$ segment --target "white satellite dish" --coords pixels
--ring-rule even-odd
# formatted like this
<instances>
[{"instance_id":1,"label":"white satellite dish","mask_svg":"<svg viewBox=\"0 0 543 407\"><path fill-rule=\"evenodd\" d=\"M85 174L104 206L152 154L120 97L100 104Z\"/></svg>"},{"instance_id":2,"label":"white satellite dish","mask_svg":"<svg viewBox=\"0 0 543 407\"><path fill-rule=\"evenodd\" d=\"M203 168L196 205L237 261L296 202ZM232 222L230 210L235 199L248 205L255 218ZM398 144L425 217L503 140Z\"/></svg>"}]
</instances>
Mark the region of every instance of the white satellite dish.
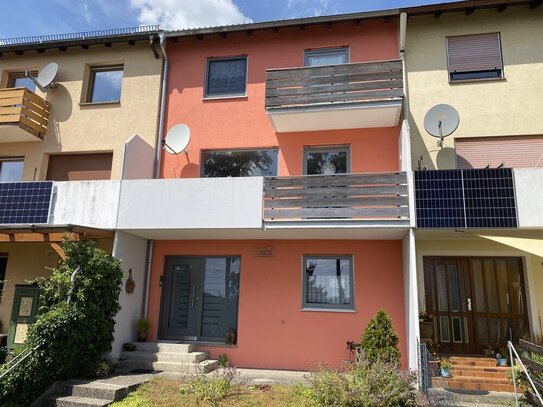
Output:
<instances>
[{"instance_id":1,"label":"white satellite dish","mask_svg":"<svg viewBox=\"0 0 543 407\"><path fill-rule=\"evenodd\" d=\"M453 133L458 127L460 120L459 114L454 107L446 104L440 104L431 108L426 114L424 120L424 126L427 132L434 137L439 138L438 146L442 148L444 138Z\"/></svg>"},{"instance_id":2,"label":"white satellite dish","mask_svg":"<svg viewBox=\"0 0 543 407\"><path fill-rule=\"evenodd\" d=\"M55 85L54 82L58 73L58 64L54 63L49 63L40 70L38 74L37 78L33 77L30 71L27 70L25 73L27 77L31 79L34 83L41 91L45 93L50 89L53 89Z\"/></svg>"},{"instance_id":3,"label":"white satellite dish","mask_svg":"<svg viewBox=\"0 0 543 407\"><path fill-rule=\"evenodd\" d=\"M183 152L187 153L186 149L190 141L190 131L189 127L185 124L177 124L170 129L167 134L163 143L166 149L169 153L177 155Z\"/></svg>"}]
</instances>

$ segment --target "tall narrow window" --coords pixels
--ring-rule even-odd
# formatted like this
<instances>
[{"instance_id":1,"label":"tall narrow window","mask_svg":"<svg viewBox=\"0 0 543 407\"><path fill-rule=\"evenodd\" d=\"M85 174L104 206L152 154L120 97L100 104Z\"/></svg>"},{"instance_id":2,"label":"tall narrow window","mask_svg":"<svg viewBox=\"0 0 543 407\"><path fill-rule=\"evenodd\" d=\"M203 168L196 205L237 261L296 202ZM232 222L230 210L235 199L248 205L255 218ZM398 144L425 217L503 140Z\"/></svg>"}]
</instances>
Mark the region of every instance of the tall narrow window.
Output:
<instances>
[{"instance_id":1,"label":"tall narrow window","mask_svg":"<svg viewBox=\"0 0 543 407\"><path fill-rule=\"evenodd\" d=\"M104 66L90 68L89 87L87 98L87 102L92 103L119 102L121 97L121 93L123 74L123 65L117 65L113 66Z\"/></svg>"},{"instance_id":2,"label":"tall narrow window","mask_svg":"<svg viewBox=\"0 0 543 407\"><path fill-rule=\"evenodd\" d=\"M353 265L351 256L324 256L309 255L304 256L303 277L303 308L327 308L354 309Z\"/></svg>"},{"instance_id":3,"label":"tall narrow window","mask_svg":"<svg viewBox=\"0 0 543 407\"><path fill-rule=\"evenodd\" d=\"M340 48L331 48L325 49L307 50L305 51L304 64L306 66L322 66L331 65L344 64L349 62L349 52L347 47L342 47Z\"/></svg>"},{"instance_id":4,"label":"tall narrow window","mask_svg":"<svg viewBox=\"0 0 543 407\"><path fill-rule=\"evenodd\" d=\"M23 176L24 160L23 158L0 158L0 182L17 182L21 181Z\"/></svg>"},{"instance_id":5,"label":"tall narrow window","mask_svg":"<svg viewBox=\"0 0 543 407\"><path fill-rule=\"evenodd\" d=\"M210 98L217 97L243 96L246 94L247 74L247 57L219 58L211 58L207 60L207 66L205 90L205 96Z\"/></svg>"},{"instance_id":6,"label":"tall narrow window","mask_svg":"<svg viewBox=\"0 0 543 407\"><path fill-rule=\"evenodd\" d=\"M277 175L278 149L263 149L261 150L250 150L206 151L202 152L202 177L236 177L259 176L272 176Z\"/></svg>"},{"instance_id":7,"label":"tall narrow window","mask_svg":"<svg viewBox=\"0 0 543 407\"><path fill-rule=\"evenodd\" d=\"M33 81L28 78L24 72L14 72L9 75L8 84L8 88L14 88L25 87L30 90L34 92L36 88L36 86ZM37 76L39 72L35 71L31 71L33 76Z\"/></svg>"},{"instance_id":8,"label":"tall narrow window","mask_svg":"<svg viewBox=\"0 0 543 407\"><path fill-rule=\"evenodd\" d=\"M500 33L485 34L449 37L447 39L447 52L449 76L450 82L472 80L499 79L503 78L503 67L500 37Z\"/></svg>"},{"instance_id":9,"label":"tall narrow window","mask_svg":"<svg viewBox=\"0 0 543 407\"><path fill-rule=\"evenodd\" d=\"M8 258L7 255L4 255L0 254L0 303L2 298L4 286L4 282L7 268L7 262Z\"/></svg>"},{"instance_id":10,"label":"tall narrow window","mask_svg":"<svg viewBox=\"0 0 543 407\"><path fill-rule=\"evenodd\" d=\"M350 172L350 161L349 146L342 146L340 147L306 147L304 150L304 174L309 175L323 175L344 174Z\"/></svg>"}]
</instances>

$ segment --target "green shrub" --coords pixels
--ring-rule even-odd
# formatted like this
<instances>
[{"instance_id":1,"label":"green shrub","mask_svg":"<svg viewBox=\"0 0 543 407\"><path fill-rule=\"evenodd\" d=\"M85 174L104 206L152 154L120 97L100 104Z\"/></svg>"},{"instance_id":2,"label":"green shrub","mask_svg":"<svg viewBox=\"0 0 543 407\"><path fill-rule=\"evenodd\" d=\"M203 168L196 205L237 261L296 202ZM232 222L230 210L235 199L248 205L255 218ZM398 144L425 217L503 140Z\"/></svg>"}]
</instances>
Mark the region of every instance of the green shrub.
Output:
<instances>
[{"instance_id":1,"label":"green shrub","mask_svg":"<svg viewBox=\"0 0 543 407\"><path fill-rule=\"evenodd\" d=\"M18 353L27 348L40 347L5 377L0 385L0 405L4 407L28 406L55 381L92 374L97 362L102 361L103 354L110 351L113 338L114 318L120 308L118 301L122 276L119 262L102 250L96 248L95 243L90 241L79 242L65 241L62 246L68 258L55 269L51 277L43 282L41 297L40 315L30 329L26 343L18 349ZM70 275L79 265L80 269L75 278L75 287L69 305L66 301L70 291ZM4 364L4 369L12 364Z\"/></svg>"},{"instance_id":2,"label":"green shrub","mask_svg":"<svg viewBox=\"0 0 543 407\"><path fill-rule=\"evenodd\" d=\"M415 374L408 372L401 372L396 364L379 360L372 362L362 359L360 363L345 372L340 372L323 366L317 371L311 374L309 380L310 386L301 390L300 394L313 404L317 406L356 407L375 407L388 406L407 407L416 405L415 394L415 388L416 378Z\"/></svg>"},{"instance_id":3,"label":"green shrub","mask_svg":"<svg viewBox=\"0 0 543 407\"><path fill-rule=\"evenodd\" d=\"M151 331L152 325L151 321L149 319L145 318L141 318L137 321L136 325L136 329L138 333L147 333Z\"/></svg>"},{"instance_id":4,"label":"green shrub","mask_svg":"<svg viewBox=\"0 0 543 407\"><path fill-rule=\"evenodd\" d=\"M378 361L382 361L398 365L399 367L401 354L397 347L399 339L393 328L391 319L384 310L379 310L374 318L370 321L366 327L361 339L361 348L364 354L364 358L370 363Z\"/></svg>"},{"instance_id":5,"label":"green shrub","mask_svg":"<svg viewBox=\"0 0 543 407\"><path fill-rule=\"evenodd\" d=\"M220 368L214 371L211 376L201 373L196 375L185 383L183 383L180 389L181 394L185 394L192 395L199 402L207 402L214 406L218 405L220 401L231 394L234 386L233 381L237 375L235 367L229 367L225 368Z\"/></svg>"}]
</instances>

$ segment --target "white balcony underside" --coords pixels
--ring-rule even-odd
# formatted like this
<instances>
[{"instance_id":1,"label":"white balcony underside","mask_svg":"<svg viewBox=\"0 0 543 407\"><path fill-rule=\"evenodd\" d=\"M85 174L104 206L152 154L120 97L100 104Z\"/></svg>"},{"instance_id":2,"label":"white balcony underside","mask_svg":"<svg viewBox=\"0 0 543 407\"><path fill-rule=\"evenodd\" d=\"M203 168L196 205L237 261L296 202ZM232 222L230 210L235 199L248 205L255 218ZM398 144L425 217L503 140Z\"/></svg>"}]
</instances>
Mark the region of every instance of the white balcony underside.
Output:
<instances>
[{"instance_id":1,"label":"white balcony underside","mask_svg":"<svg viewBox=\"0 0 543 407\"><path fill-rule=\"evenodd\" d=\"M0 143L26 142L38 142L42 141L40 138L23 129L17 125L2 124L0 127Z\"/></svg>"},{"instance_id":2,"label":"white balcony underside","mask_svg":"<svg viewBox=\"0 0 543 407\"><path fill-rule=\"evenodd\" d=\"M373 103L324 105L320 106L304 107L293 107L277 109L268 109L268 115L276 131L280 133L285 132L293 132L346 129L392 127L399 125L402 108L402 100L395 100L397 101Z\"/></svg>"}]
</instances>

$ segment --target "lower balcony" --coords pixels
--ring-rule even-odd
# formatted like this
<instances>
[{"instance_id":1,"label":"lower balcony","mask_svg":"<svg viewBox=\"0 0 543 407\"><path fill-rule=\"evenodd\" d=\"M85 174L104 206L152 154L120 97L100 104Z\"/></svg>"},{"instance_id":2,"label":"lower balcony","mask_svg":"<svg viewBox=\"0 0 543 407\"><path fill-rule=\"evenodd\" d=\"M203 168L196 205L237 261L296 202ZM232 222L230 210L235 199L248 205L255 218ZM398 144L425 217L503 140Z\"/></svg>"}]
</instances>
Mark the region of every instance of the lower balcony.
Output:
<instances>
[{"instance_id":1,"label":"lower balcony","mask_svg":"<svg viewBox=\"0 0 543 407\"><path fill-rule=\"evenodd\" d=\"M43 140L47 130L49 111L49 103L42 98L26 88L7 88L5 89L0 89L0 143L16 142L39 141Z\"/></svg>"}]
</instances>

